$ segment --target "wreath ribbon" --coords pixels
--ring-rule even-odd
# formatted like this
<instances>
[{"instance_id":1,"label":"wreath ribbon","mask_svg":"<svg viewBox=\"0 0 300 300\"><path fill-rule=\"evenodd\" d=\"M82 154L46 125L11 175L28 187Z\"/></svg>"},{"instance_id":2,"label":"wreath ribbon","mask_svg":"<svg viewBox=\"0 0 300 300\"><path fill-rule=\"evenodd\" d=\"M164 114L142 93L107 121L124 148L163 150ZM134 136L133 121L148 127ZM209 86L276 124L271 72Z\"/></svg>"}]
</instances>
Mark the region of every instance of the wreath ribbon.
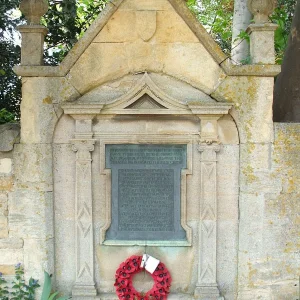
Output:
<instances>
[{"instance_id":1,"label":"wreath ribbon","mask_svg":"<svg viewBox=\"0 0 300 300\"><path fill-rule=\"evenodd\" d=\"M132 256L124 262L122 262L116 272L115 278L116 278L114 285L116 289L116 293L119 299L124 300L166 300L169 293L170 288L172 279L169 272L165 266L162 262L159 263L156 269L152 274L147 271L153 278L154 282L152 289L145 293L138 293L133 286L132 279L134 275L144 270L141 266L142 256Z\"/></svg>"}]
</instances>

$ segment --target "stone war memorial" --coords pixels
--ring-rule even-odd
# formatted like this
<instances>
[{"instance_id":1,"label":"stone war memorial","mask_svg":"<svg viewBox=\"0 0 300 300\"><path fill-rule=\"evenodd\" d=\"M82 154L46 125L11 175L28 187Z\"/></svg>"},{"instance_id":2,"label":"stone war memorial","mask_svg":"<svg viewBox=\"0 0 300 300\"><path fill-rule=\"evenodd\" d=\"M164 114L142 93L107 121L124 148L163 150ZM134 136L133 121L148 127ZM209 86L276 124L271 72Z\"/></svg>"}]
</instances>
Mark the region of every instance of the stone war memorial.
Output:
<instances>
[{"instance_id":1,"label":"stone war memorial","mask_svg":"<svg viewBox=\"0 0 300 300\"><path fill-rule=\"evenodd\" d=\"M118 296L115 285L116 271L129 257L147 254L164 264L172 281L169 294L152 299L299 300L299 262L300 124L273 123L272 112L274 77L280 73L280 66L275 65L274 42L275 25L267 21L275 6L269 1L247 1L255 20L249 27L251 64L238 66L232 63L187 7L185 0L111 0L60 65L55 67L43 65L43 42L48 29L40 25L40 18L47 10L42 1L27 0L20 6L28 21L18 29L22 36L22 63L13 69L22 79L21 127L9 124L1 127L0 170L0 271L9 279L14 275L14 264L22 263L27 281L31 276L43 282L44 270L52 274L55 288L73 299L99 299L103 300L134 299ZM151 289L154 281L147 271L134 275L133 285L142 295Z\"/></svg>"}]
</instances>

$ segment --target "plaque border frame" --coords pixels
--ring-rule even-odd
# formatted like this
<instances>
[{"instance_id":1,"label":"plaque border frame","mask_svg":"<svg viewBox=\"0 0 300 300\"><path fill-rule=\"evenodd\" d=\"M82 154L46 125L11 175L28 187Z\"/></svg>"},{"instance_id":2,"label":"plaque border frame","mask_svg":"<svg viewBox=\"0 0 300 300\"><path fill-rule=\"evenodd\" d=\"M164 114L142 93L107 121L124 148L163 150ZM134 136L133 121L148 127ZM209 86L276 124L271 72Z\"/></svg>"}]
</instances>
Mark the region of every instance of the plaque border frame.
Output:
<instances>
[{"instance_id":1,"label":"plaque border frame","mask_svg":"<svg viewBox=\"0 0 300 300\"><path fill-rule=\"evenodd\" d=\"M187 223L187 175L192 175L193 145L197 141L197 137L189 137L181 135L177 135L170 137L169 135L161 134L163 135L155 134L133 134L135 135L128 134L108 135L95 132L94 138L100 141L100 174L105 176L105 186L106 190L105 195L105 210L106 212L104 225L100 229L100 239L99 243L102 245L119 246L172 246L176 247L181 246L192 246L192 228ZM186 233L186 240L182 241L167 241L159 240L155 241L129 240L106 240L106 232L111 224L112 213L111 208L112 201L111 192L111 169L105 169L105 146L108 144L164 144L168 145L185 144L187 147L187 168L181 171L181 181L180 185L181 189L180 201L181 213L181 225Z\"/></svg>"}]
</instances>

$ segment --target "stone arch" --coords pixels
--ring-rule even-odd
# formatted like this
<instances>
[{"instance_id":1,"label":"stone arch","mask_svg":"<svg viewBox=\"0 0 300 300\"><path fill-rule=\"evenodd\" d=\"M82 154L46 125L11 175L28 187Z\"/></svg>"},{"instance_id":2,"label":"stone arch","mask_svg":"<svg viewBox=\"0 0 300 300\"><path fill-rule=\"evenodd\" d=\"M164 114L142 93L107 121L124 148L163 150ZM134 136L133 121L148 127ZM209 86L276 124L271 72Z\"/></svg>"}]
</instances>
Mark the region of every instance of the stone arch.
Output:
<instances>
[{"instance_id":1,"label":"stone arch","mask_svg":"<svg viewBox=\"0 0 300 300\"><path fill-rule=\"evenodd\" d=\"M54 173L56 244L66 243L56 253L57 259L56 264L60 266L57 276L59 287L63 289L73 287L73 296L95 294L94 284L97 284L98 292L108 288L109 280L106 275L112 267L105 264L105 258L108 248L121 255L116 249L127 244L105 241L105 233L110 224L109 195L110 174L104 167L104 146L108 143L181 143L189 145L189 167L182 178L186 186L182 201L187 201L183 206L183 221L187 230L187 243L168 244L153 243L160 252L171 246L185 256L197 257L200 268L196 270L196 264L189 266L198 281L186 282L198 293L201 285L206 281L213 281L217 274L221 281L226 281L222 270L216 266L224 263L221 258L224 254L216 242L217 232L220 236L229 235L233 240L237 240L238 199L236 195L230 195L226 191L228 185L234 189L238 186L238 134L234 123L228 112L231 107L228 103L218 102L202 92L170 76L150 73L126 76L119 80L107 83L72 101L67 101L61 104L65 114L60 119L56 127L54 137ZM82 192L77 184L90 175L90 184L84 188L90 190L84 197L90 201L87 207L81 207L76 196ZM220 209L217 216L212 204L202 207L201 213L197 199L206 198L205 193L214 193ZM203 265L200 254L207 255L203 247L208 242L215 253L209 265ZM85 251L87 245L95 239L95 246L88 248L95 254L84 262L78 255L78 251ZM155 102L153 107L145 107L138 105L142 95L147 95ZM209 233L206 242L197 241L195 234L198 230ZM87 165L79 172L86 175L76 183L76 170L81 163ZM217 187L204 184L206 176L213 176L208 181L218 182ZM230 218L230 232L223 225L223 218ZM68 259L64 258L70 247L74 247L74 254L68 252ZM198 212L203 220L198 229ZM231 205L231 216L226 210L227 205ZM204 179L200 179L196 169L203 174ZM215 214L215 222L207 226ZM216 159L217 155L219 159L217 172ZM192 197L193 189L199 191ZM108 271L99 274L98 269ZM213 291L217 293L217 286L213 286ZM234 257L234 253L225 254ZM218 141L223 144L220 149ZM79 239L80 233L85 237ZM176 288L181 289L180 282ZM187 293L195 293L192 289ZM206 173L212 167L212 172Z\"/></svg>"}]
</instances>

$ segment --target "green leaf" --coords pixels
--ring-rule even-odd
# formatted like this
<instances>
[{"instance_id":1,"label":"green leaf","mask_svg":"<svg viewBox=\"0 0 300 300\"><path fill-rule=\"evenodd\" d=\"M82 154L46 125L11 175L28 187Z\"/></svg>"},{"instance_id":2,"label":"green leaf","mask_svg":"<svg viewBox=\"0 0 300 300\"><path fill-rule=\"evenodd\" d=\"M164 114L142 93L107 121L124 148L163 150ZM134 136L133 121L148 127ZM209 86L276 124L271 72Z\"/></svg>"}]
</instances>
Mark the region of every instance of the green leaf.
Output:
<instances>
[{"instance_id":1,"label":"green leaf","mask_svg":"<svg viewBox=\"0 0 300 300\"><path fill-rule=\"evenodd\" d=\"M41 297L41 300L48 300L48 299L50 295L52 286L51 279L50 275L45 271L44 272L44 282L43 289Z\"/></svg>"},{"instance_id":2,"label":"green leaf","mask_svg":"<svg viewBox=\"0 0 300 300\"><path fill-rule=\"evenodd\" d=\"M58 294L60 292L56 292L52 294L48 299L48 300L52 300L55 299L55 298Z\"/></svg>"}]
</instances>

